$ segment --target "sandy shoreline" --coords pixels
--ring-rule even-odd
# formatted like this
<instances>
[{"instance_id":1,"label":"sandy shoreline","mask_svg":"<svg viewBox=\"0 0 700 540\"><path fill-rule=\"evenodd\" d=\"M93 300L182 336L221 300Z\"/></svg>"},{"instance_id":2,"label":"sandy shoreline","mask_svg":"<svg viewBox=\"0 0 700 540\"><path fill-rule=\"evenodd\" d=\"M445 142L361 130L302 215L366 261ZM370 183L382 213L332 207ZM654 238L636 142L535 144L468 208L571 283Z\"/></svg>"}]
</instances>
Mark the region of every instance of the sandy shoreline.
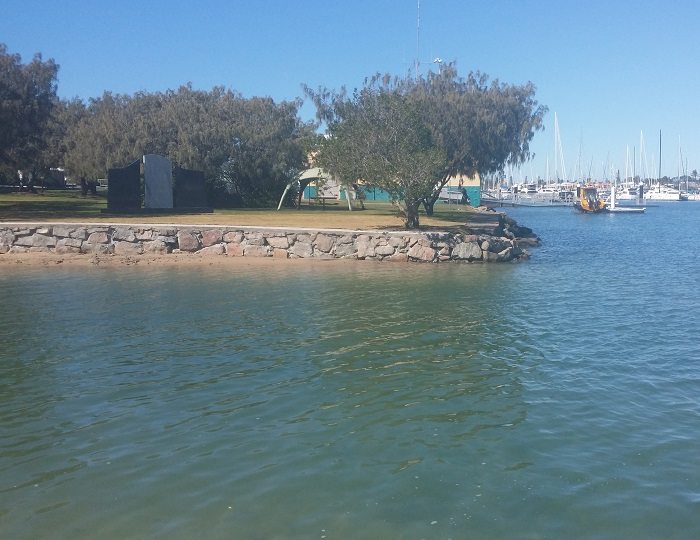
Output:
<instances>
[{"instance_id":1,"label":"sandy shoreline","mask_svg":"<svg viewBox=\"0 0 700 540\"><path fill-rule=\"evenodd\" d=\"M281 265L300 266L320 265L324 266L342 264L349 262L366 263L370 261L364 261L333 259L288 259L265 257L234 257L223 255L215 256L199 255L195 253L172 253L165 255L150 254L136 255L90 254L23 253L10 253L0 255L0 272L18 267L75 267L79 268L96 267L116 267L127 266L150 267L166 267L170 266L187 267L215 267L258 268L277 267Z\"/></svg>"}]
</instances>

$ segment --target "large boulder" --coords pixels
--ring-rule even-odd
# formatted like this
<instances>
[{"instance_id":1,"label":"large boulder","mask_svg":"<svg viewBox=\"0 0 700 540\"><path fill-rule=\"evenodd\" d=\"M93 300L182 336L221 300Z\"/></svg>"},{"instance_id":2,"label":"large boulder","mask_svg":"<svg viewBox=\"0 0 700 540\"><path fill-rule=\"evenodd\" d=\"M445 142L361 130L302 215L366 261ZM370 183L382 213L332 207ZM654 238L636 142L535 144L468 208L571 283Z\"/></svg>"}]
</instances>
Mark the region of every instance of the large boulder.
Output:
<instances>
[{"instance_id":1,"label":"large boulder","mask_svg":"<svg viewBox=\"0 0 700 540\"><path fill-rule=\"evenodd\" d=\"M289 250L290 254L296 257L303 258L307 258L312 256L313 252L313 248L310 242L297 241L294 244Z\"/></svg>"},{"instance_id":2,"label":"large boulder","mask_svg":"<svg viewBox=\"0 0 700 540\"><path fill-rule=\"evenodd\" d=\"M412 259L424 262L431 262L435 259L436 255L436 250L433 248L425 245L424 246L422 242L418 242L409 249L407 254L410 259Z\"/></svg>"},{"instance_id":3,"label":"large boulder","mask_svg":"<svg viewBox=\"0 0 700 540\"><path fill-rule=\"evenodd\" d=\"M452 252L452 258L458 260L475 261L482 260L482 250L477 242L462 242L455 246Z\"/></svg>"},{"instance_id":4,"label":"large boulder","mask_svg":"<svg viewBox=\"0 0 700 540\"><path fill-rule=\"evenodd\" d=\"M178 246L181 251L193 252L198 250L200 248L200 244L199 240L196 235L190 232L180 230L177 235L178 241Z\"/></svg>"},{"instance_id":5,"label":"large boulder","mask_svg":"<svg viewBox=\"0 0 700 540\"><path fill-rule=\"evenodd\" d=\"M204 230L202 233L202 243L203 247L209 247L222 242L223 236L223 232L219 229L213 229L209 230Z\"/></svg>"}]
</instances>

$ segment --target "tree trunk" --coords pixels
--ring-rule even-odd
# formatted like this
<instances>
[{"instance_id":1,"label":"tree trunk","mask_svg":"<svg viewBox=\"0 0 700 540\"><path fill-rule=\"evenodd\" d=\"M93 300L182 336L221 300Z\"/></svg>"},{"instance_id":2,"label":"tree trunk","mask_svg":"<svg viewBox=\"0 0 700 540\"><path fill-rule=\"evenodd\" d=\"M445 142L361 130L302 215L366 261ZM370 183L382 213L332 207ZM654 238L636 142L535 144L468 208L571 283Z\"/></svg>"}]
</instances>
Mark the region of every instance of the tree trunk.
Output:
<instances>
[{"instance_id":1,"label":"tree trunk","mask_svg":"<svg viewBox=\"0 0 700 540\"><path fill-rule=\"evenodd\" d=\"M436 201L431 197L429 198L423 199L423 205L427 216L432 216L434 212L434 205Z\"/></svg>"},{"instance_id":2,"label":"tree trunk","mask_svg":"<svg viewBox=\"0 0 700 540\"><path fill-rule=\"evenodd\" d=\"M405 225L407 229L415 229L419 228L419 213L418 211L420 202L415 204L409 205L406 206Z\"/></svg>"}]
</instances>

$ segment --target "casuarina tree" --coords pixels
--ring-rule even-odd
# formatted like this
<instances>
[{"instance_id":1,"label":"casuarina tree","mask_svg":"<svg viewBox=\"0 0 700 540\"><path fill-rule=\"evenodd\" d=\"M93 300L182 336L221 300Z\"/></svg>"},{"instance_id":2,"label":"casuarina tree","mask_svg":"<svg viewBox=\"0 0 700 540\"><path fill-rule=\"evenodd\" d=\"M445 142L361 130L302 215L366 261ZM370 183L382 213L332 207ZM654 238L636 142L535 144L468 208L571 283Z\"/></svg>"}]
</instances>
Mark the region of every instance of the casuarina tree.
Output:
<instances>
[{"instance_id":1,"label":"casuarina tree","mask_svg":"<svg viewBox=\"0 0 700 540\"><path fill-rule=\"evenodd\" d=\"M377 75L365 81L363 88L350 95L344 89L334 91L324 88L304 90L317 107L317 119L328 128L328 139L321 146L317 160L329 167L329 171L345 182L373 179L374 184L389 191L399 204L406 192L390 190L395 178L382 178L383 170L390 158L381 144L375 144L375 138L391 129L392 123L410 119L400 130L399 138L421 143L419 155L427 158L431 165L417 169L432 176L421 179L421 200L428 215L432 214L434 204L450 178L461 175L483 175L500 170L507 164L519 164L530 158L529 144L537 130L541 129L546 107L540 106L534 98L535 88L533 84L511 85L489 80L487 75L471 72L465 79L459 76L454 65L449 64L436 73L429 73L426 78L397 77ZM364 110L377 105L367 97L377 98L381 96L393 96L392 101L387 98L379 99L378 103L400 103L405 115L392 120L383 115L360 114ZM441 160L439 168L432 166L438 155ZM340 168L338 162L347 162L347 169ZM401 156L405 163L411 163L411 157ZM406 222L418 223L418 216ZM403 203L407 209L412 206L404 199ZM406 129L418 131L409 136ZM376 166L376 170L368 171L369 165ZM340 157L351 153L352 159ZM349 122L353 127L340 127Z\"/></svg>"},{"instance_id":2,"label":"casuarina tree","mask_svg":"<svg viewBox=\"0 0 700 540\"><path fill-rule=\"evenodd\" d=\"M32 172L37 168L39 157L46 144L45 140L47 127L53 107L57 100L56 93L56 85L58 66L51 58L45 62L40 54L36 54L30 63L23 64L19 54L10 54L5 44L0 44L0 173L9 177L16 174L17 170Z\"/></svg>"},{"instance_id":3,"label":"casuarina tree","mask_svg":"<svg viewBox=\"0 0 700 540\"><path fill-rule=\"evenodd\" d=\"M437 147L430 131L423 121L416 105L405 96L395 92L387 92L371 84L349 97L343 93L325 96L331 99L319 107L329 107L325 111L328 130L327 137L322 139L315 159L316 163L346 186L362 181L379 187L388 192L404 220L407 228L417 228L419 224L419 206L432 187L444 161L442 151Z\"/></svg>"}]
</instances>

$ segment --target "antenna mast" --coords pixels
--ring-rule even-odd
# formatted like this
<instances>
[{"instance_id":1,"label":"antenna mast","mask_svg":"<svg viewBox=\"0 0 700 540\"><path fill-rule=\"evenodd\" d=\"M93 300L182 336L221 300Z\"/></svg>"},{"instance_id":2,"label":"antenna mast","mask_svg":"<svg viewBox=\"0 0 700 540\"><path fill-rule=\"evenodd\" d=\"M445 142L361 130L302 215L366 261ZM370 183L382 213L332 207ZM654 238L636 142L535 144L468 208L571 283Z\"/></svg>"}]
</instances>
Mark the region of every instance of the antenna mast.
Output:
<instances>
[{"instance_id":1,"label":"antenna mast","mask_svg":"<svg viewBox=\"0 0 700 540\"><path fill-rule=\"evenodd\" d=\"M416 44L417 48L416 53L415 65L416 81L420 76L420 16L420 0L417 0L417 19L416 40Z\"/></svg>"}]
</instances>

